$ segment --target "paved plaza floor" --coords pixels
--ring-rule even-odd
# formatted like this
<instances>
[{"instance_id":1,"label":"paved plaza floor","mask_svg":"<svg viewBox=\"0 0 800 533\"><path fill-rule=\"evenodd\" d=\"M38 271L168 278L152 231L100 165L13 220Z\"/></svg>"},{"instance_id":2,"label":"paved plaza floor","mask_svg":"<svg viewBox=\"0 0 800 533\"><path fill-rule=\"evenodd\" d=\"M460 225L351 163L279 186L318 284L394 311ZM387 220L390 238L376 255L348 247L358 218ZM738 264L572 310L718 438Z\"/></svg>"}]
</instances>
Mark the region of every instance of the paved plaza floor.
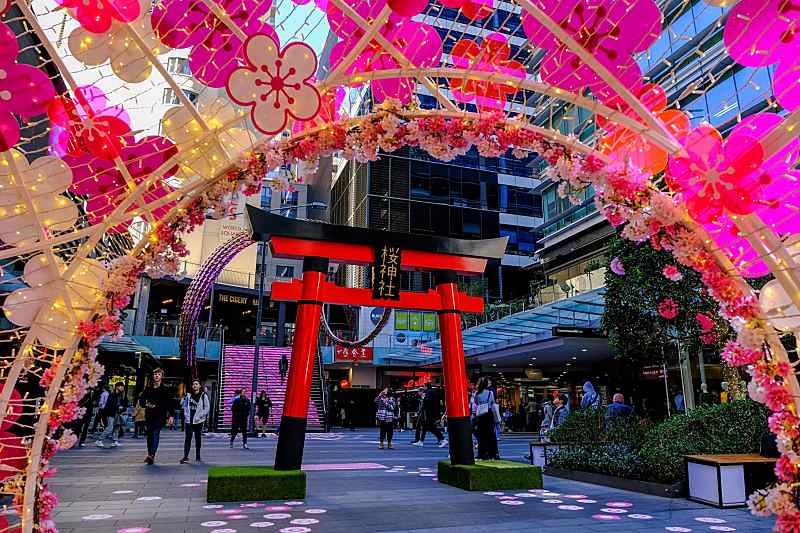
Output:
<instances>
[{"instance_id":1,"label":"paved plaza floor","mask_svg":"<svg viewBox=\"0 0 800 533\"><path fill-rule=\"evenodd\" d=\"M276 437L249 440L250 450L243 450L237 438L237 447L229 450L227 438L205 438L202 464L181 465L183 435L164 430L156 466L144 465L145 441L126 438L118 449L98 449L90 440L85 448L59 453L56 462L60 472L49 483L62 499L53 518L63 533L223 533L271 531L286 533L405 532L425 533L524 532L711 532L716 531L771 532L772 521L753 517L745 509L721 510L680 499L659 498L577 482L545 477L545 491L467 492L438 483L435 473L437 461L446 457L447 449L438 449L430 439L423 448L410 446L411 432L396 434L394 450L377 450L377 432L373 430L308 435L304 458L308 471L308 495L303 502L249 502L211 505L206 502L205 482L208 465L273 464ZM521 461L527 450L527 438L511 436L500 442L503 458Z\"/></svg>"}]
</instances>

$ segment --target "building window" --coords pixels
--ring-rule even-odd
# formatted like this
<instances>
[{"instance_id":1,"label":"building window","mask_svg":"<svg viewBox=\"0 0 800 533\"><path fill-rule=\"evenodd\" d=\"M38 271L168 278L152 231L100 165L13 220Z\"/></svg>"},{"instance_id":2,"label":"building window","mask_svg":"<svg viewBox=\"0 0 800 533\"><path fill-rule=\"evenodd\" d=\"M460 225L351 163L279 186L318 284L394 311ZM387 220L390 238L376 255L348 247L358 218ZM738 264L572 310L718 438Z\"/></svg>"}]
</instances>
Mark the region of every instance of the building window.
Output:
<instances>
[{"instance_id":1,"label":"building window","mask_svg":"<svg viewBox=\"0 0 800 533\"><path fill-rule=\"evenodd\" d=\"M162 103L170 105L177 105L181 103L178 97L171 88L166 88L163 90ZM196 103L198 98L198 93L185 89L181 89L191 103Z\"/></svg>"},{"instance_id":2,"label":"building window","mask_svg":"<svg viewBox=\"0 0 800 533\"><path fill-rule=\"evenodd\" d=\"M294 274L294 267L286 265L276 265L276 277L281 278L293 278Z\"/></svg>"},{"instance_id":3,"label":"building window","mask_svg":"<svg viewBox=\"0 0 800 533\"><path fill-rule=\"evenodd\" d=\"M189 76L192 74L189 66L187 58L173 57L169 57L167 67L168 72L175 74L179 74Z\"/></svg>"}]
</instances>

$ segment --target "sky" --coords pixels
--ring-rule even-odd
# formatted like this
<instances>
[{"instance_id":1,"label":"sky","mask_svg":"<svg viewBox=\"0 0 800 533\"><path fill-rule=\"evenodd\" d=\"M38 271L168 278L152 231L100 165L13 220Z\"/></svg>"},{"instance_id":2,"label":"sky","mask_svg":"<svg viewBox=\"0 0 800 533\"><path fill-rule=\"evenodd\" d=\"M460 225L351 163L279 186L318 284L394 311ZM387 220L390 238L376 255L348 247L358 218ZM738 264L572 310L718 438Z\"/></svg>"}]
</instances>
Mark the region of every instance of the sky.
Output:
<instances>
[{"instance_id":1,"label":"sky","mask_svg":"<svg viewBox=\"0 0 800 533\"><path fill-rule=\"evenodd\" d=\"M318 0L312 1L304 5L296 5L293 0L281 0L276 3L278 8L275 25L282 47L293 41L301 40L311 46L317 54L321 54L329 29L325 12L317 6Z\"/></svg>"}]
</instances>

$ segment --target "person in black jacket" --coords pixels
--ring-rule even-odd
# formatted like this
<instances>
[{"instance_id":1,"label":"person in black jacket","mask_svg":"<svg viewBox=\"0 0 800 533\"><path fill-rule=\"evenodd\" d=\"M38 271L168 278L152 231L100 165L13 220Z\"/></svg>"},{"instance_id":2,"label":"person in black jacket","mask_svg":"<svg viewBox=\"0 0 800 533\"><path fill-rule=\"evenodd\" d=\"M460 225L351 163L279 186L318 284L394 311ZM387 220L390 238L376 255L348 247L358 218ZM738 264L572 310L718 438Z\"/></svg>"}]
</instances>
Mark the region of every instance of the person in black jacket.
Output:
<instances>
[{"instance_id":1,"label":"person in black jacket","mask_svg":"<svg viewBox=\"0 0 800 533\"><path fill-rule=\"evenodd\" d=\"M172 416L167 417L174 407L174 401L166 387L162 384L163 372L162 368L156 368L152 374L152 380L139 397L139 405L145 409L145 421L147 440L147 455L144 462L151 466L154 462L159 443L160 432L166 420L170 425L174 422Z\"/></svg>"},{"instance_id":2,"label":"person in black jacket","mask_svg":"<svg viewBox=\"0 0 800 533\"><path fill-rule=\"evenodd\" d=\"M105 448L103 440L111 440L111 447L117 447L119 444L115 432L115 421L117 417L120 400L120 396L115 392L107 394L105 403L99 410L98 415L105 423L105 429L98 437L95 443L97 447Z\"/></svg>"},{"instance_id":3,"label":"person in black jacket","mask_svg":"<svg viewBox=\"0 0 800 533\"><path fill-rule=\"evenodd\" d=\"M238 397L234 400L231 408L232 412L232 421L230 443L232 449L236 435L241 431L243 444L243 449L249 449L247 445L247 428L251 407L251 403L246 394L243 388Z\"/></svg>"},{"instance_id":4,"label":"person in black jacket","mask_svg":"<svg viewBox=\"0 0 800 533\"><path fill-rule=\"evenodd\" d=\"M412 444L416 446L422 446L427 432L432 433L436 438L438 447L445 447L448 443L442 432L435 424L441 419L441 410L439 396L432 386L428 381L422 402L422 410L424 417L424 424L421 436Z\"/></svg>"}]
</instances>

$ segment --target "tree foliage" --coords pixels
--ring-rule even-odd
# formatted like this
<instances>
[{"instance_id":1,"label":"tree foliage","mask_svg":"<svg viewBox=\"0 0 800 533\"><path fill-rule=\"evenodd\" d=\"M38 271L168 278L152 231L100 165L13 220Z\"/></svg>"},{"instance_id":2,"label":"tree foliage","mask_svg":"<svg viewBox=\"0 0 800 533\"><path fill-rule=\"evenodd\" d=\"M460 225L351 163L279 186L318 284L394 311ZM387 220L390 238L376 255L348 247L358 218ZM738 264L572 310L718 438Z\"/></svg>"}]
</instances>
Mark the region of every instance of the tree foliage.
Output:
<instances>
[{"instance_id":1,"label":"tree foliage","mask_svg":"<svg viewBox=\"0 0 800 533\"><path fill-rule=\"evenodd\" d=\"M730 336L730 327L718 316L718 304L708 295L698 274L692 270L679 265L668 251L654 249L647 243L640 244L615 236L611 241L609 253L610 260L618 259L624 269L624 275L615 274L610 267L606 272L605 312L603 319L603 326L609 337L609 341L619 358L647 362L660 362L665 352L674 348L676 340L694 352L706 345L701 338L704 333L701 323L697 319L697 314L701 313L712 319L716 324L712 331L715 341L707 345L717 354L721 346ZM659 305L669 298L677 304L678 315L671 319L666 318L658 312ZM662 272L667 265L677 267L683 277L678 281L669 280Z\"/></svg>"}]
</instances>

